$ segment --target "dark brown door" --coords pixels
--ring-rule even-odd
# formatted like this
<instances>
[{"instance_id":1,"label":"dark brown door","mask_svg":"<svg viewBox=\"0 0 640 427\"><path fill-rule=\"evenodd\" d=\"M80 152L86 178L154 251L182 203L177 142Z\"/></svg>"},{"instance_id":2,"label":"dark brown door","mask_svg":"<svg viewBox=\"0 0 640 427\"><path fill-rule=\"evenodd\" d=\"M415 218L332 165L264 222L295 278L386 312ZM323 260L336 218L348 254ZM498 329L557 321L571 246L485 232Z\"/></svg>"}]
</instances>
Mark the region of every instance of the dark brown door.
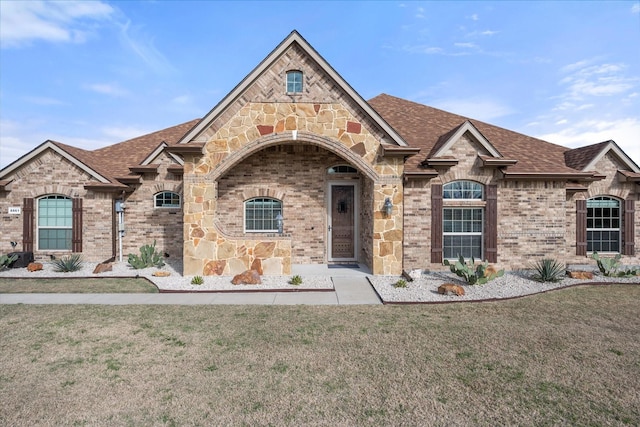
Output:
<instances>
[{"instance_id":1,"label":"dark brown door","mask_svg":"<svg viewBox=\"0 0 640 427\"><path fill-rule=\"evenodd\" d=\"M331 215L330 233L331 237L330 252L330 260L348 259L355 259L355 216L354 185L331 185L331 207L330 211Z\"/></svg>"}]
</instances>

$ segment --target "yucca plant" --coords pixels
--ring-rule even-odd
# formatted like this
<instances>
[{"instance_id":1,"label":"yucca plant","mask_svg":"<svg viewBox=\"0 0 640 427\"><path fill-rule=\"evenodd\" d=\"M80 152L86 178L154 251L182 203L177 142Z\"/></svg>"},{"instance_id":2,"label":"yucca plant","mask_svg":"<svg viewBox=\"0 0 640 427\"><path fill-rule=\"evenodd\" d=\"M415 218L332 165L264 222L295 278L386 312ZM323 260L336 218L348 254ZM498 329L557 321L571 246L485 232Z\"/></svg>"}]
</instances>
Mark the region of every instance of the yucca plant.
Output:
<instances>
[{"instance_id":1,"label":"yucca plant","mask_svg":"<svg viewBox=\"0 0 640 427\"><path fill-rule=\"evenodd\" d=\"M204 280L202 276L194 276L191 281L191 284L194 285L202 285L204 282Z\"/></svg>"},{"instance_id":2,"label":"yucca plant","mask_svg":"<svg viewBox=\"0 0 640 427\"><path fill-rule=\"evenodd\" d=\"M407 286L407 281L403 279L400 279L392 285L396 288L406 288Z\"/></svg>"},{"instance_id":3,"label":"yucca plant","mask_svg":"<svg viewBox=\"0 0 640 427\"><path fill-rule=\"evenodd\" d=\"M541 282L557 282L564 279L566 272L566 266L555 259L545 258L538 261L533 265L535 272L532 277L535 280Z\"/></svg>"},{"instance_id":4,"label":"yucca plant","mask_svg":"<svg viewBox=\"0 0 640 427\"><path fill-rule=\"evenodd\" d=\"M54 271L59 272L70 272L77 271L81 269L83 265L82 256L79 254L72 254L67 256L59 258L54 259L50 262L53 264Z\"/></svg>"},{"instance_id":5,"label":"yucca plant","mask_svg":"<svg viewBox=\"0 0 640 427\"><path fill-rule=\"evenodd\" d=\"M296 275L292 277L289 282L292 285L297 286L301 285L303 281L301 276L297 275Z\"/></svg>"}]
</instances>

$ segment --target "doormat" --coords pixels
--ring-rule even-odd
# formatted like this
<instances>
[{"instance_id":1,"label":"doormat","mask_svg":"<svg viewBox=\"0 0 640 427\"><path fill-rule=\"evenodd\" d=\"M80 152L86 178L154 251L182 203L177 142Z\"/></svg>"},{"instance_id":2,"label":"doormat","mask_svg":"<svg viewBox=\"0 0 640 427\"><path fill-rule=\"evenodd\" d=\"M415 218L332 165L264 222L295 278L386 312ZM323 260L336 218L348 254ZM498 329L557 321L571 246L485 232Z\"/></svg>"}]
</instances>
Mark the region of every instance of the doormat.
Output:
<instances>
[{"instance_id":1,"label":"doormat","mask_svg":"<svg viewBox=\"0 0 640 427\"><path fill-rule=\"evenodd\" d=\"M328 267L330 269L344 268L359 269L359 265L357 264L329 264Z\"/></svg>"}]
</instances>

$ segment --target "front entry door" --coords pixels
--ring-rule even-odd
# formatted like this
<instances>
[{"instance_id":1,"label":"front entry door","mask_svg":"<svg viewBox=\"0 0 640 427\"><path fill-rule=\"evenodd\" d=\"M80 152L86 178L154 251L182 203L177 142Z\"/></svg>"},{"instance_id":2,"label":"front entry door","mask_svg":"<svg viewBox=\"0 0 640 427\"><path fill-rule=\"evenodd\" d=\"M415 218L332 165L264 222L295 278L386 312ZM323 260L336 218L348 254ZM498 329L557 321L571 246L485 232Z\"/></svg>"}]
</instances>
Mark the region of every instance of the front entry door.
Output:
<instances>
[{"instance_id":1,"label":"front entry door","mask_svg":"<svg viewBox=\"0 0 640 427\"><path fill-rule=\"evenodd\" d=\"M329 228L329 261L352 261L356 259L356 219L355 184L331 184L330 189Z\"/></svg>"}]
</instances>

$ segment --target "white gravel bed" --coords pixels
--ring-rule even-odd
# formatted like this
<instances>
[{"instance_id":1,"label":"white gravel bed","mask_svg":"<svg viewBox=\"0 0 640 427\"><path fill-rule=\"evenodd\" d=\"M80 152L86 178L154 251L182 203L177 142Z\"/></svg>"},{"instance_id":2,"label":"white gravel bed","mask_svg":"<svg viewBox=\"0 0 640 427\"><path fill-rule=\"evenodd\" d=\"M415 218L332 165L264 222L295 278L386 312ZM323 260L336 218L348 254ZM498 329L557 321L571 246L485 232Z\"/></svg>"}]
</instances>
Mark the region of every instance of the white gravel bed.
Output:
<instances>
[{"instance_id":1,"label":"white gravel bed","mask_svg":"<svg viewBox=\"0 0 640 427\"><path fill-rule=\"evenodd\" d=\"M182 266L180 262L171 261L161 268L151 268L135 270L125 262L112 262L112 271L96 274L92 273L98 263L85 262L79 271L65 273L55 272L52 264L48 262L43 262L43 270L30 272L25 268L15 268L0 270L0 277L51 278L82 277L143 277L148 279L156 285L160 290L177 291L250 291L281 290L322 290L334 288L331 278L326 276L302 276L302 284L295 286L288 283L292 276L261 276L262 284L258 285L231 285L232 276L203 276L204 281L203 285L191 285L192 276L182 276ZM166 277L157 277L152 274L158 271L167 271L171 275Z\"/></svg>"},{"instance_id":2,"label":"white gravel bed","mask_svg":"<svg viewBox=\"0 0 640 427\"><path fill-rule=\"evenodd\" d=\"M493 280L483 285L469 285L454 274L448 271L436 272L418 272L411 272L412 282L407 281L407 288L397 288L393 285L402 277L388 276L371 276L369 279L383 301L391 303L442 302L481 300L502 299L523 296L583 283L607 282L612 283L635 283L640 284L640 276L625 278L608 277L594 274L594 280L582 280L567 278L559 282L540 283L531 279L531 272L524 271L518 272L508 272L502 277ZM437 288L444 283L451 283L463 286L465 292L464 296L438 294Z\"/></svg>"}]
</instances>

